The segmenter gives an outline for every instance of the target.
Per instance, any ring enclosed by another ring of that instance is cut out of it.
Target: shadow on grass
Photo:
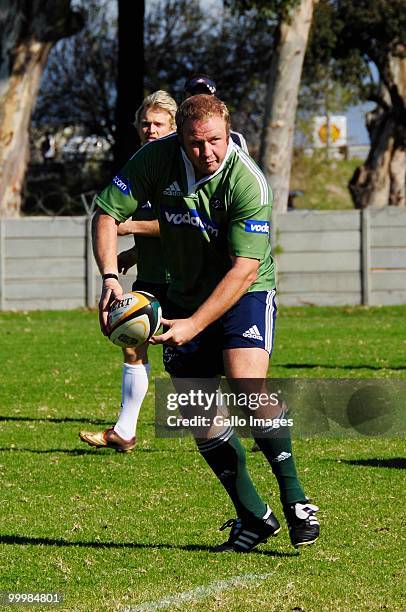
[[[389,366],[361,365],[341,365],[327,364],[317,363],[313,364],[305,363],[286,363],[276,362],[272,364],[275,366],[290,369],[301,369],[324,368],[328,369],[351,370],[376,370],[378,371],[383,370],[402,371],[406,370],[406,366]]]
[[[160,543],[154,544],[150,543],[124,542],[99,542],[91,541],[87,542],[77,541],[70,541],[62,539],[45,538],[41,537],[31,537],[5,534],[0,536],[0,544],[17,545],[31,545],[65,547],[78,547],[104,549],[106,548],[115,549],[171,549],[188,551],[207,552],[214,552],[214,548],[209,546],[192,544],[188,545],[181,545]],[[295,557],[300,554],[297,552],[283,552],[271,550],[265,551],[254,550],[251,554],[256,554],[280,558]]]
[[[114,449],[108,448],[71,449],[36,449],[16,447],[0,447],[0,452],[12,452],[14,453],[21,452],[37,454],[54,454],[56,453],[75,456],[85,455],[89,455],[103,457],[113,454],[113,456],[118,455],[133,455],[137,453],[195,453],[197,452],[195,448],[188,449],[184,448],[155,449],[145,448],[135,448],[132,453],[125,453],[115,452]]]
[[[397,458],[385,458],[387,459],[379,458],[359,459],[349,460],[342,459],[338,461],[345,464],[350,465],[384,468],[402,469],[406,469],[406,458],[395,457]]]
[[[69,455],[88,455],[92,454],[95,455],[99,454],[95,450],[73,449],[40,449],[22,448],[14,447],[12,448],[9,447],[5,448],[0,448],[0,452],[24,452],[38,454],[48,454],[59,453]],[[100,456],[104,456],[101,453]]]
[[[80,418],[68,417],[59,418],[49,417],[39,417],[31,418],[33,417],[15,416],[0,416],[0,421],[14,421],[37,422],[66,423],[70,422],[77,423],[85,423],[91,425],[111,425],[111,420],[107,421],[99,419]]]

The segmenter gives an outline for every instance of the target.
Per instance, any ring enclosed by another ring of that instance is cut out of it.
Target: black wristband
[[[103,274],[102,277],[103,281],[108,279],[112,278],[118,281],[118,275],[114,273],[105,273],[107,274]]]

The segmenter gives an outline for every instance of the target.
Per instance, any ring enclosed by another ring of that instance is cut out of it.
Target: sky
[[[371,110],[376,106],[372,103],[366,103],[364,104],[352,107],[346,112],[347,118],[348,144],[353,145],[358,145],[369,144],[369,136],[365,124],[365,113]]]

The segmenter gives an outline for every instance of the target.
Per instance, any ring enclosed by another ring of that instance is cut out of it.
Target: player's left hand
[[[180,346],[190,341],[201,331],[196,327],[191,318],[168,320],[163,318],[161,320],[162,326],[170,328],[160,335],[152,337],[149,342],[154,345],[159,344],[165,344],[169,346]]]

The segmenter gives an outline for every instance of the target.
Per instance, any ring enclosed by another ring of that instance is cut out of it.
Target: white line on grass
[[[149,612],[167,608],[175,604],[182,604],[188,602],[192,602],[201,600],[209,596],[223,591],[231,587],[239,586],[239,584],[256,580],[266,580],[276,572],[261,574],[256,574],[250,573],[232,577],[227,580],[218,581],[204,586],[200,586],[190,590],[169,595],[159,600],[145,603],[134,606],[128,605],[121,607],[119,612]]]

